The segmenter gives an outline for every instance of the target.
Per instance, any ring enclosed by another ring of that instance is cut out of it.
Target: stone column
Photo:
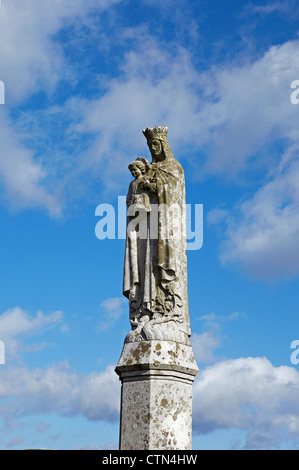
[[[152,340],[136,342],[125,343],[116,370],[122,383],[121,402],[120,435],[120,450],[192,450],[192,384],[198,371],[191,346],[172,341],[164,341]]]

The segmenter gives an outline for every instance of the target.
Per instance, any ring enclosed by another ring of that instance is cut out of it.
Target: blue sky
[[[292,82],[299,79],[299,9],[296,1],[176,0],[2,0],[0,10],[0,80],[5,84],[5,104],[0,104],[0,280],[0,340],[5,346],[5,364],[0,364],[0,448],[113,449],[118,447],[120,381],[114,371],[129,327],[127,302],[122,295],[124,239],[100,240],[95,235],[97,205],[112,204],[117,214],[118,196],[125,196],[131,176],[126,166],[139,155],[149,158],[142,128],[167,124],[170,147],[185,169],[188,204],[204,204],[203,248],[188,251],[189,298],[193,348],[200,370],[193,387],[193,449],[297,449],[299,434],[299,365],[291,361],[291,343],[299,338],[298,306],[299,239],[299,135],[298,128],[299,106],[291,102]]]

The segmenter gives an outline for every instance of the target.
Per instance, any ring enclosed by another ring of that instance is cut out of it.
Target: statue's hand
[[[156,183],[152,181],[146,180],[144,180],[139,183],[141,189],[147,190],[153,193],[156,193],[157,189],[156,188]]]
[[[150,182],[147,180],[142,180],[139,184],[139,186],[143,189],[148,189],[150,185]]]

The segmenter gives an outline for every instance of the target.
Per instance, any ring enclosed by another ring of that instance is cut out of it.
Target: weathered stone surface
[[[194,378],[198,371],[191,347],[186,345],[168,341],[144,341],[132,343],[125,343],[116,370],[122,382],[121,411],[120,450],[143,450],[168,449],[187,450],[192,448],[192,385]]]
[[[150,375],[141,379],[138,375],[122,383],[122,412],[120,450],[153,450],[157,449],[188,450],[192,449],[192,423],[191,419],[192,413],[192,384],[186,381],[182,377]]]
[[[131,343],[125,343],[123,349],[120,359],[116,368],[116,371],[119,375],[127,372],[143,370],[150,370],[152,375],[156,369],[162,371],[169,370],[186,373],[186,374],[195,376],[198,372],[198,368],[194,358],[193,352],[190,346],[171,341],[162,341],[155,340],[151,341],[146,341]]]

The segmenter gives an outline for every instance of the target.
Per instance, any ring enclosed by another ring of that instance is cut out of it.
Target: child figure
[[[149,185],[151,184],[148,178],[150,170],[150,164],[144,157],[139,157],[128,166],[128,167],[131,172],[133,177],[135,178],[130,184],[127,197],[127,206],[134,204],[137,209],[143,209],[147,212],[150,212],[150,202],[149,195],[145,191],[145,189],[150,189]]]
[[[148,224],[151,208],[148,184],[150,184],[149,178],[150,164],[144,157],[139,157],[128,166],[132,175],[135,179],[130,183],[127,198],[128,215],[127,226],[127,240],[126,247],[125,264],[131,265],[127,271],[131,273],[130,278],[127,279],[128,287],[126,296],[130,299],[130,321],[132,329],[128,335],[126,340],[136,340],[139,336],[142,328],[149,317],[144,315],[142,307],[143,301],[140,279],[141,266],[145,264],[147,260],[139,257],[140,244],[147,244],[147,238],[139,239],[140,233],[139,234],[141,219],[145,223],[146,229],[145,234],[147,237]],[[134,221],[136,213],[138,214],[138,224],[130,224]],[[138,225],[138,230],[135,229]]]

